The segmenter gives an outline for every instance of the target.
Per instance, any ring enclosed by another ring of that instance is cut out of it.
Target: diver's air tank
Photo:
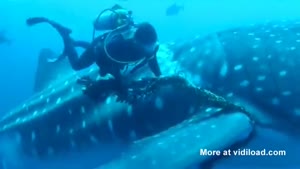
[[[94,26],[95,30],[100,31],[113,30],[127,23],[128,22],[128,18],[130,14],[131,13],[127,10],[123,9],[118,9],[114,10],[110,9],[107,9],[102,12],[101,12],[97,18],[94,22]]]

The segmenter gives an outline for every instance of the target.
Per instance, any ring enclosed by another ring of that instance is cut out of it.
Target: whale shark
[[[234,102],[242,105],[252,113],[260,123],[263,128],[267,128],[274,129],[288,136],[288,141],[295,137],[298,141],[299,135],[299,92],[297,75],[299,62],[300,34],[300,22],[297,20],[283,20],[249,25],[216,32],[202,37],[198,36],[194,39],[169,44],[169,57],[173,59],[171,63],[175,62],[179,72],[195,84],[210,90]],[[188,138],[186,134],[186,139],[179,144],[178,142],[166,139],[168,147],[166,154],[161,149],[155,153],[155,147],[161,147],[158,145],[149,146],[153,151],[146,148],[137,150],[133,153],[141,155],[141,159],[129,153],[109,164],[98,168],[116,168],[120,169],[131,168],[138,168],[138,164],[150,169],[157,164],[163,168],[190,168],[184,165],[189,164],[188,159],[201,161],[200,157],[190,152],[196,150],[192,149],[202,144],[193,145],[192,140],[193,134]],[[275,163],[268,158],[262,158],[266,164],[259,162],[253,158],[246,158],[242,160],[239,158],[231,158],[240,161],[241,164],[236,164],[231,160],[228,165],[234,167],[244,167],[245,164],[252,166],[249,168],[260,167],[270,167],[270,165],[279,168],[297,167],[299,163],[285,157]],[[267,131],[263,129],[256,137],[260,137],[270,145],[277,144],[271,148],[290,150],[290,154],[296,154],[297,150],[293,151],[285,145],[279,144],[276,140],[282,141],[284,136],[280,134],[280,139],[273,137],[273,131]],[[181,144],[191,146],[184,151],[180,151],[182,156],[170,156],[170,152],[177,150]],[[251,143],[253,148],[266,148],[271,146],[261,146]],[[206,166],[199,166],[193,168],[207,168]],[[182,130],[188,131],[188,127]],[[214,167],[210,164],[209,169]],[[212,132],[208,128],[207,132]],[[259,139],[253,142],[257,143]],[[283,160],[287,162],[278,162]],[[203,131],[199,133],[207,133]]]
[[[72,152],[83,152],[91,150],[95,147],[106,147],[99,150],[99,157],[106,154],[105,150],[113,149],[117,147],[125,147],[125,152],[135,146],[135,142],[162,132],[195,116],[205,119],[216,114],[225,114],[237,111],[247,116],[247,123],[245,123],[245,130],[253,131],[247,127],[251,124],[250,115],[241,107],[227,101],[223,98],[212,93],[204,89],[195,87],[183,78],[179,76],[168,76],[157,78],[141,78],[129,85],[127,95],[120,94],[114,85],[114,80],[108,77],[99,77],[98,71],[95,67],[79,72],[74,72],[64,61],[57,63],[50,63],[46,60],[54,54],[48,49],[43,49],[40,54],[36,75],[35,94],[25,102],[8,113],[0,120],[0,135],[3,140],[7,140],[14,145],[14,150],[20,154],[19,159],[24,156],[42,160],[53,159],[57,156],[62,156],[70,154]],[[77,80],[87,75],[94,79],[98,79],[94,92],[100,97],[95,100],[84,94],[83,86]],[[120,156],[123,150],[119,152],[111,156]],[[14,161],[17,159],[14,155],[9,161]],[[237,131],[234,136],[238,137],[241,134]],[[228,145],[235,142],[233,139]],[[97,166],[101,163],[99,159]]]
[[[189,168],[193,166],[202,167],[208,167],[204,165],[197,166],[200,163],[205,164],[206,161],[212,158],[215,159],[225,154],[230,149],[234,150],[241,146],[247,138],[251,138],[250,135],[254,126],[250,123],[249,118],[244,114],[233,112],[232,113],[215,117],[202,121],[197,120],[197,116],[177,125],[176,126],[157,135],[138,141],[131,150],[119,158],[109,163],[99,167],[96,169],[122,169],[129,168],[136,169],[142,166],[146,169],[153,169],[158,168],[167,169],[172,168],[176,169]],[[220,153],[214,155],[207,153],[207,151],[218,151],[214,153]]]
[[[216,139],[208,137],[195,144],[195,135],[185,132],[191,130],[196,129],[195,133],[206,131],[211,131],[200,124],[210,123],[215,129],[215,125],[234,121],[235,117],[247,114],[247,118],[242,118],[236,123],[246,130],[250,126],[246,119],[252,119],[252,115],[261,124],[288,133],[292,136],[298,132],[297,91],[296,83],[286,84],[291,81],[296,82],[295,72],[297,63],[298,41],[298,21],[282,21],[241,27],[218,32],[181,43],[172,44],[161,47],[158,56],[161,67],[165,75],[183,74],[185,80],[178,78],[163,77],[156,81],[142,79],[149,76],[146,71],[141,69],[140,81],[136,81],[136,85],[142,83],[141,87],[132,87],[130,94],[120,99],[118,93],[113,90],[110,83],[103,86],[113,95],[109,95],[102,89],[100,94],[103,100],[96,102],[82,94],[81,86],[76,83],[76,79],[86,74],[101,80],[95,67],[76,74],[64,63],[59,66],[50,66],[46,64],[40,64],[37,74],[37,79],[45,79],[36,82],[37,93],[22,105],[6,115],[0,122],[1,134],[11,135],[26,154],[36,155],[40,158],[78,149],[85,149],[99,143],[112,148],[119,144],[128,146],[129,150],[108,164],[100,165],[100,168],[123,168],[130,167],[135,168],[144,161],[151,162],[148,166],[156,166],[168,167],[182,166],[186,167],[197,162],[205,163],[206,159],[194,154],[203,144],[203,147],[221,149],[227,148],[236,142],[241,134],[239,128],[233,125],[230,130],[233,134],[232,140],[222,144],[223,139],[231,133],[218,131],[215,135],[220,137]],[[178,163],[171,160],[160,160],[164,157],[159,155],[157,143],[166,142],[172,151],[178,144],[177,140],[167,138],[174,133],[181,133],[186,136],[178,137],[188,144],[180,144],[191,147],[181,152],[183,156],[176,156]],[[206,116],[211,117],[196,123],[185,123],[184,121],[199,117]],[[226,113],[227,117],[221,117],[213,120],[212,114],[219,114],[218,112]],[[234,104],[228,104],[227,100],[238,103],[252,114],[245,113],[244,109]],[[216,145],[207,145],[205,141],[216,142]],[[224,106],[229,106],[231,111],[223,110]],[[241,113],[239,115],[231,114],[237,110]],[[142,159],[136,158],[134,154],[141,155]],[[197,86],[190,85],[185,81],[190,81]],[[217,95],[202,89],[204,88],[218,94]],[[44,63],[45,58],[41,57],[40,62]],[[143,145],[150,148],[143,148],[136,145]],[[192,150],[192,145],[198,148]],[[272,78],[272,84],[268,79]]]

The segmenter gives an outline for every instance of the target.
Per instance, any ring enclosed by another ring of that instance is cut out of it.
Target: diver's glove
[[[117,88],[115,88],[117,92],[118,92],[122,95],[126,95],[128,90],[128,86],[130,81],[130,78],[125,76],[121,76],[121,77],[115,79],[116,87]]]
[[[92,79],[88,76],[83,76],[77,80],[77,83],[83,86],[82,90],[85,95],[92,99],[96,101],[98,101],[104,98],[109,94],[119,91],[119,86],[115,79],[110,79],[94,80]]]
[[[95,80],[93,80],[88,76],[84,76],[80,78],[77,81],[77,83],[83,86],[82,89],[83,93],[89,97],[94,100],[98,100],[99,98],[99,94],[97,90],[97,84]]]
[[[77,83],[83,85],[84,87],[88,87],[92,85],[94,81],[95,80],[93,80],[88,76],[84,76],[80,78],[77,80]]]

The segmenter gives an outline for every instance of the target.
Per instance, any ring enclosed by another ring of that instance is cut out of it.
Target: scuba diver
[[[48,23],[58,31],[63,40],[64,46],[63,52],[59,57],[54,60],[49,60],[49,62],[56,62],[66,57],[68,57],[70,64],[74,70],[81,70],[91,66],[94,62],[98,65],[101,77],[107,74],[111,74],[117,81],[121,88],[126,83],[121,73],[121,71],[126,69],[129,65],[134,65],[134,68],[129,72],[134,74],[134,72],[147,64],[156,77],[161,76],[161,71],[157,61],[156,54],[159,48],[157,41],[158,37],[155,28],[147,22],[139,24],[134,23],[131,16],[132,12],[125,9],[116,4],[114,7],[105,10],[100,13],[94,23],[93,39],[91,43],[82,41],[76,41],[71,38],[70,35],[72,31],[56,22],[44,17],[35,17],[27,19],[27,25],[30,26],[42,23]],[[79,57],[75,47],[76,47],[81,47],[86,49]],[[101,31],[109,31],[95,38],[95,34],[96,30]]]

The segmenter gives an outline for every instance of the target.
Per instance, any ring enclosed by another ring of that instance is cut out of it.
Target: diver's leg
[[[90,46],[86,48],[84,52],[79,57],[75,49],[76,55],[68,55],[69,60],[73,69],[76,70],[80,70],[88,67],[92,65],[95,61],[95,55],[93,46],[90,45]]]
[[[64,58],[64,56],[67,56],[73,69],[76,70],[80,70],[88,67],[94,63],[94,54],[92,46],[87,43],[88,42],[78,41],[74,41],[70,36],[71,30],[57,23],[56,22],[43,17],[34,17],[36,18],[31,18],[27,19],[27,23],[30,27],[31,26],[41,23],[47,23],[49,24],[56,29],[62,38],[63,39],[64,47],[64,51],[56,61],[60,60]],[[76,46],[80,46],[86,48],[85,52],[79,57],[77,52],[75,48]]]
[[[90,47],[89,46],[91,45],[91,43],[84,41],[74,41],[74,46],[77,47],[81,47],[86,49]]]

